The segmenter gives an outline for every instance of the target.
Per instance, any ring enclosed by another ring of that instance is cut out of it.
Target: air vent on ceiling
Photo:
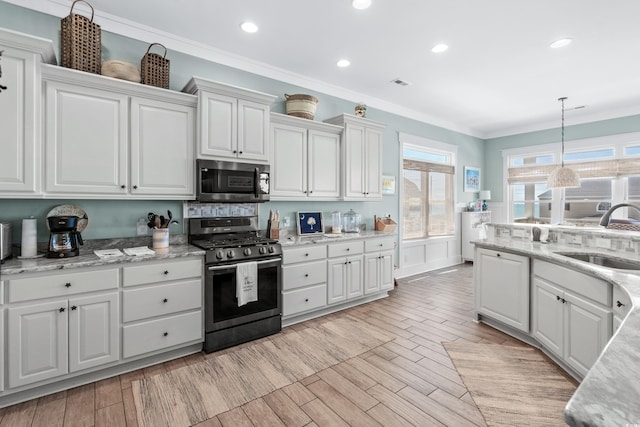
[[[407,86],[411,84],[411,83],[405,81],[399,78],[396,78],[390,81],[393,83],[402,86]]]

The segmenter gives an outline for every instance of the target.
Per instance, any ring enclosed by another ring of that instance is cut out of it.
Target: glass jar
[[[333,213],[332,211],[332,220],[331,233],[336,234],[338,234],[342,232],[342,213],[338,211],[334,211]]]
[[[360,230],[361,215],[351,209],[346,213],[344,215],[344,222],[343,220],[344,225],[343,229],[345,233],[358,233]]]

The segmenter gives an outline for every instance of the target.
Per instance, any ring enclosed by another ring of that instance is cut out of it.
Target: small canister
[[[339,211],[333,211],[332,214],[332,222],[331,233],[336,234],[338,234],[342,232],[342,213]]]
[[[361,215],[351,209],[346,213],[344,215],[344,227],[343,229],[345,233],[359,233],[360,227]]]

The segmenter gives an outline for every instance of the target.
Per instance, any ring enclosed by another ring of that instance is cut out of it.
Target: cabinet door
[[[131,171],[130,190],[133,195],[148,195],[171,196],[188,199],[194,197],[194,147],[195,108],[147,99],[133,98],[131,102]]]
[[[0,96],[0,116],[2,120],[1,153],[0,158],[0,195],[34,194],[39,191],[40,163],[39,147],[40,123],[40,102],[41,98],[36,75],[36,55],[19,49],[3,46],[2,61],[2,84],[8,88]]]
[[[346,277],[347,299],[358,297],[363,295],[363,257],[362,256],[355,258],[349,258],[346,271]]]
[[[329,305],[340,302],[345,301],[347,297],[346,270],[348,263],[347,259],[333,259],[328,261],[328,281],[327,286],[328,298],[327,302]]]
[[[49,193],[124,194],[127,186],[127,173],[128,123],[127,96],[107,91],[52,81],[46,83],[45,133],[46,155],[46,179],[45,190]]]
[[[585,375],[599,356],[612,335],[612,312],[582,298],[576,296],[569,292],[565,292],[564,297],[566,301],[565,308],[565,321],[566,329],[564,359],[581,374]]]
[[[379,254],[366,254],[364,257],[364,293],[368,294],[376,292],[380,290],[379,265]]]
[[[475,265],[474,277],[476,290],[476,311],[525,332],[529,333],[529,258],[508,253],[481,249],[477,250],[478,259]]]
[[[338,199],[340,195],[340,135],[313,130],[309,130],[308,135],[308,196],[312,198],[323,198]]]
[[[366,159],[365,180],[365,196],[368,198],[382,198],[382,193],[381,189],[382,183],[382,134],[380,131],[372,129],[365,129],[365,139],[366,143],[365,150]]]
[[[119,324],[118,291],[102,295],[74,298],[69,301],[69,371],[74,372],[119,360]]]
[[[270,195],[275,198],[280,197],[285,197],[298,199],[306,196],[307,186],[307,133],[306,129],[282,124],[273,124],[272,126],[271,181]]]
[[[394,277],[393,252],[387,252],[380,255],[379,266],[380,276],[379,280],[380,282],[380,290],[390,290],[394,288]]]
[[[345,132],[345,172],[344,174],[345,184],[344,198],[361,199],[365,196],[365,164],[366,160],[365,155],[365,127],[347,124]]]
[[[206,156],[229,157],[237,158],[237,99],[232,97],[211,93],[202,92],[200,95],[200,133],[199,137],[200,141],[200,154]]]
[[[540,277],[534,276],[532,281],[533,297],[532,311],[533,309],[532,328],[533,336],[546,348],[561,357],[563,357],[564,341],[564,304],[562,303],[563,291]]]
[[[44,303],[8,308],[7,312],[8,328],[8,361],[9,387],[13,388],[62,375],[68,373],[68,341],[68,327],[67,300],[58,300]]]
[[[244,100],[238,100],[238,140],[237,147],[239,159],[253,160],[267,162],[269,159],[269,139],[270,109],[268,105]]]

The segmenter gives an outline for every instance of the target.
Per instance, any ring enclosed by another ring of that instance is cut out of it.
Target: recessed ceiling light
[[[565,38],[557,40],[550,44],[550,48],[559,48],[564,47],[572,43],[572,39],[570,38]]]
[[[365,9],[369,8],[371,6],[372,0],[353,0],[352,2],[352,6],[356,9],[362,10]]]
[[[350,61],[347,59],[341,59],[335,64],[339,67],[344,68],[350,66]]]
[[[448,45],[444,44],[437,44],[432,48],[432,52],[436,53],[440,53],[445,51],[448,49]]]
[[[249,33],[254,33],[258,31],[258,27],[255,23],[248,21],[241,23],[241,29],[246,32]]]

